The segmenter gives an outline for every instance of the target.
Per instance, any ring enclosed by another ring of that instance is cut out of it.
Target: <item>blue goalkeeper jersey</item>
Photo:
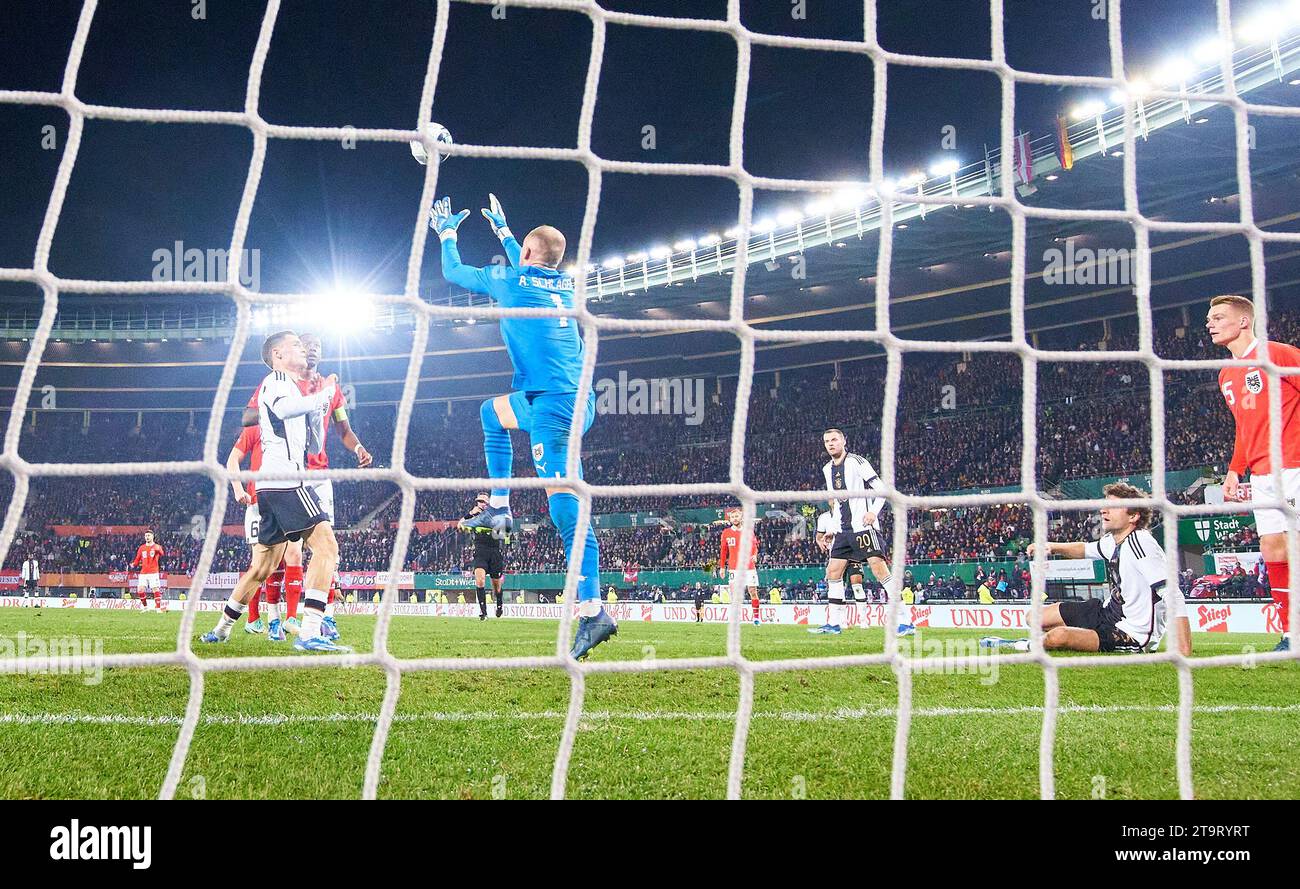
[[[512,388],[527,393],[572,393],[578,390],[583,360],[583,344],[575,318],[539,317],[535,318],[502,318],[499,323],[501,335],[514,370]],[[512,265],[487,268],[469,266],[461,262],[456,239],[450,238],[442,242],[442,272],[445,280],[473,292],[485,294],[504,308],[574,308],[574,282],[570,276],[558,270],[540,267],[518,265],[519,245],[512,237],[504,244]]]

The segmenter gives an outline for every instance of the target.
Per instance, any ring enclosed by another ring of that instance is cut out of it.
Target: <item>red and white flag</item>
[[[1016,135],[1013,144],[1013,159],[1018,182],[1024,185],[1031,185],[1034,177],[1032,156],[1030,146],[1030,137],[1028,133],[1021,133]]]

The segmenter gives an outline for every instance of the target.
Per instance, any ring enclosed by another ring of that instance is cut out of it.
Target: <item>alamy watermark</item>
[[[153,261],[152,280],[158,282],[188,281],[192,282],[223,283],[227,282],[229,251],[225,248],[206,248],[186,247],[183,241],[178,240],[170,247],[156,249],[151,256]],[[249,290],[260,291],[260,248],[244,248],[240,253],[239,283]]]
[[[596,398],[596,410],[600,414],[647,415],[668,415],[683,416],[687,426],[697,426],[703,422],[705,395],[703,378],[661,378],[647,379],[631,377],[624,371],[620,371],[616,379],[602,378],[596,381],[593,388]]]
[[[93,686],[102,684],[104,671],[104,639],[73,636],[46,638],[19,631],[14,637],[0,636],[0,660],[14,659],[20,662],[20,669],[13,671],[30,675],[84,675],[84,685]]]
[[[898,642],[900,656],[914,660],[911,672],[926,675],[979,675],[981,685],[990,686],[999,682],[999,659],[994,650],[980,647],[977,638],[925,638],[919,628],[914,635],[900,638]]]
[[[1044,269],[1043,280],[1045,284],[1127,286],[1132,284],[1136,252],[1127,248],[1102,248],[1076,247],[1074,238],[1066,238],[1063,249],[1056,247],[1045,250],[1043,254]]]

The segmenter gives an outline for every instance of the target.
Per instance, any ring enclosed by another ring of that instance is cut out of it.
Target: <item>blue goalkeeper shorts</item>
[[[564,478],[567,463],[569,433],[574,411],[576,393],[564,393],[556,394],[544,393],[535,395],[531,400],[531,421],[528,428],[536,473],[539,478]],[[591,427],[595,416],[595,393],[590,393],[583,419],[583,434]],[[577,478],[583,478],[581,463],[579,459]]]

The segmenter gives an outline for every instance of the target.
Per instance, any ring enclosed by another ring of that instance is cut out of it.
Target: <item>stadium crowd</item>
[[[1021,360],[1015,355],[979,353],[972,356],[910,354],[904,364],[894,460],[898,489],[921,494],[1021,484]],[[195,567],[211,507],[213,481],[202,474],[33,478],[23,515],[22,536],[6,562],[15,565],[33,551],[49,570],[100,572],[122,569],[134,554],[139,536],[54,534],[53,525],[147,525],[159,531],[168,570],[185,572]],[[785,373],[755,386],[748,406],[745,481],[755,490],[812,491],[823,488],[821,433],[830,424],[845,429],[851,447],[877,464],[884,363],[860,362],[841,366],[838,380],[827,366]],[[1149,373],[1140,363],[1057,362],[1038,365],[1038,482],[1045,491],[1061,480],[1141,471],[1151,467]],[[711,381],[703,423],[690,427],[674,416],[600,416],[584,442],[586,479],[602,485],[728,481],[735,381]],[[40,412],[25,425],[19,451],[30,461],[79,462],[180,460],[200,457],[207,416],[174,412]],[[915,512],[909,519],[909,561],[1016,558],[1033,532],[1030,512],[1019,505]],[[1231,450],[1231,421],[1210,372],[1165,374],[1166,467],[1222,470]],[[417,404],[412,416],[406,467],[423,476],[474,477],[484,473],[477,403]],[[343,570],[386,570],[401,499],[394,484],[335,481],[338,526],[341,531]],[[666,520],[666,524],[600,530],[605,568],[699,567],[716,557],[719,528]],[[810,495],[806,514],[763,519],[757,528],[765,565],[815,565],[825,560],[809,530],[822,503]],[[509,571],[563,570],[562,543],[545,517],[545,500],[538,490],[513,494],[515,514],[542,518],[535,530],[518,532],[508,551]],[[405,563],[408,570],[449,570],[469,563],[469,536],[448,530],[413,535]],[[1154,333],[1156,353],[1171,359],[1215,354],[1199,324],[1183,327],[1175,313],[1163,313]],[[381,465],[389,465],[393,408],[361,405],[352,414],[353,426]],[[595,514],[720,506],[717,496],[598,498]],[[472,499],[473,491],[420,492],[415,519],[459,519]],[[212,570],[235,571],[244,568],[248,553],[240,536],[222,535]],[[1096,350],[1098,337],[1081,342],[1079,331],[1054,331],[1039,345],[1057,349]],[[1300,316],[1282,313],[1270,319],[1275,339],[1300,341]],[[1137,348],[1132,323],[1109,330],[1106,351]],[[1062,533],[1096,536],[1089,519],[1058,516]],[[532,475],[526,437],[515,435],[515,472]],[[343,468],[356,464],[336,440],[330,442],[331,464]],[[222,524],[241,525],[243,508],[230,499]],[[232,444],[237,436],[237,417],[230,411],[221,437]],[[8,501],[14,486],[8,473],[0,477],[0,497]],[[884,536],[893,539],[888,512]]]

